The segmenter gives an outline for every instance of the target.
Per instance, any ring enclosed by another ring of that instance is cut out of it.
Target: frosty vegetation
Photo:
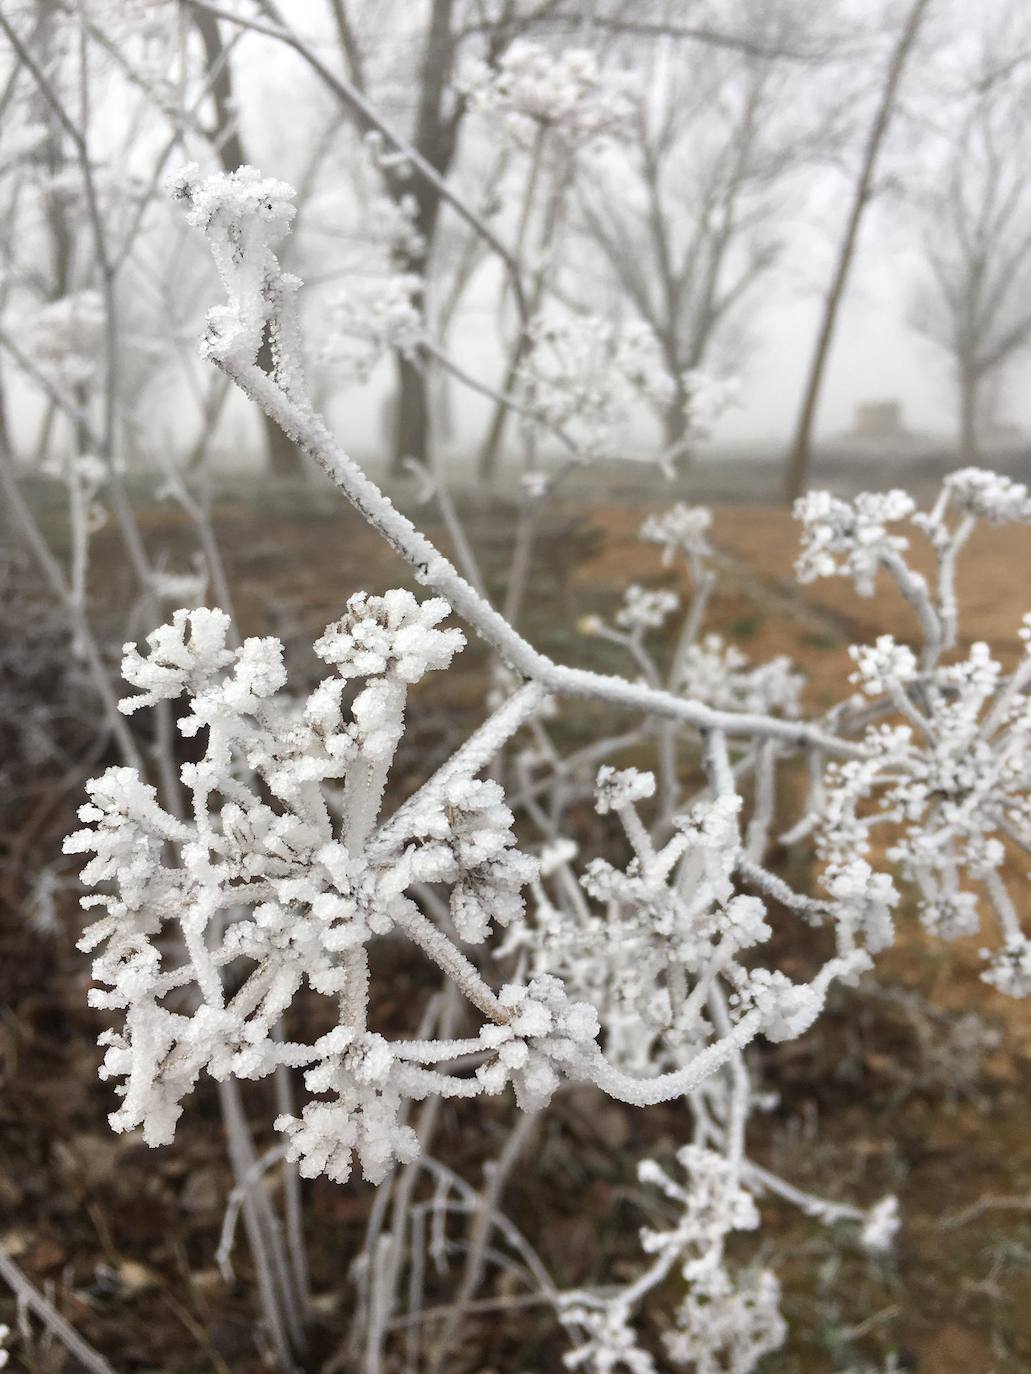
[[[100,1071],[114,1129],[171,1150],[203,1087],[215,1083],[234,1182],[215,1259],[228,1282],[242,1229],[255,1273],[256,1340],[270,1369],[311,1370],[312,1297],[305,1244],[306,1181],[376,1189],[365,1235],[339,1279],[346,1366],[367,1374],[447,1374],[467,1337],[468,1315],[534,1304],[548,1311],[568,1368],[587,1374],[752,1374],[787,1338],[779,1281],[762,1240],[763,1204],[777,1198],[876,1257],[887,1255],[905,1218],[894,1196],[846,1197],[833,1177],[819,1196],[756,1162],[753,1120],[777,1101],[761,1067],[762,1044],[797,1040],[851,998],[908,921],[938,942],[977,936],[987,997],[1031,994],[1031,944],[1018,919],[1031,844],[1031,614],[1018,663],[984,643],[962,649],[956,566],[976,525],[1031,524],[1026,486],[972,465],[951,474],[928,511],[902,491],[800,498],[798,581],[843,577],[866,599],[894,586],[912,612],[912,635],[852,646],[853,672],[828,708],[809,706],[803,667],[786,657],[751,661],[709,613],[721,568],[709,509],[677,501],[643,521],[639,535],[656,568],[676,568],[680,592],[632,583],[612,606],[575,626],[623,670],[607,674],[553,661],[522,630],[541,518],[569,475],[622,457],[643,414],[659,433],[653,465],[672,475],[735,402],[733,310],[778,255],[766,221],[812,135],[794,124],[793,86],[777,59],[821,35],[783,25],[778,5],[747,6],[756,40],[731,80],[720,43],[688,92],[657,58],[646,82],[584,41],[535,41],[531,17],[555,7],[510,5],[465,61],[453,51],[410,139],[368,94],[380,75],[349,52],[340,76],[293,25],[291,5],[87,1],[0,19],[12,55],[0,179],[30,169],[9,199],[0,347],[43,417],[21,454],[0,409],[0,484],[47,607],[0,628],[29,662],[11,711],[25,727],[0,764],[5,789],[26,792],[34,769],[67,759],[63,730],[88,712],[91,737],[71,786],[94,771],[64,852],[80,874],[91,1004],[102,1016]],[[269,450],[320,469],[396,556],[398,584],[382,594],[332,584],[333,618],[314,640],[318,681],[289,680],[283,634],[244,638],[211,516],[209,453],[231,406],[262,421]],[[562,1288],[506,1210],[504,1191],[554,1101],[577,1098],[673,1111],[680,1130],[669,1159],[635,1158],[641,1226],[635,1266]],[[433,444],[429,401],[447,382],[474,392],[491,410],[478,465],[488,483],[508,424],[522,452],[509,572],[496,607]],[[247,164],[230,73],[245,35],[298,59],[330,106],[299,190]],[[316,398],[371,377],[386,362],[402,392],[395,458],[448,533],[449,559],[338,444]],[[489,657],[474,727],[437,769],[401,767],[407,731],[475,635]],[[296,224],[318,218],[317,169],[345,124],[356,218],[332,277],[302,293]],[[17,1332],[0,1327],[0,1366],[38,1321],[92,1374],[113,1368],[2,1252],[0,1276],[19,1299]],[[483,260],[492,267],[501,379],[471,369],[448,340],[456,305]],[[97,531],[116,527],[134,592],[118,674],[90,599]],[[159,481],[196,545],[190,560],[151,548],[126,481],[131,454]],[[442,1102],[506,1123],[481,1180],[462,1177],[441,1139]],[[119,55],[119,79],[140,98],[140,142],[105,146],[94,120],[99,52]],[[420,966],[425,996],[396,1035],[383,1033],[381,955],[398,950]],[[585,228],[622,295],[577,298],[560,257]],[[148,435],[138,413],[178,361],[196,415]],[[17,247],[44,226],[64,248],[52,291],[32,291]],[[42,474],[54,486],[70,535],[58,549],[23,488]],[[33,879],[32,926],[54,923],[67,873],[53,862]],[[208,307],[199,351],[182,364],[192,294]],[[573,713],[608,722],[575,750],[561,728]],[[449,176],[461,121],[475,129],[473,164]],[[804,931],[805,963],[779,966],[782,931]],[[772,855],[777,845],[800,857],[794,887]],[[346,4],[332,4],[343,50],[350,44]],[[731,133],[689,117],[712,105]]]
[[[137,767],[116,766],[93,780],[67,851],[89,855],[82,874],[93,919],[80,945],[94,955],[92,1003],[112,1013],[101,1072],[122,1099],[110,1123],[166,1145],[201,1075],[225,1082],[300,1071],[305,1100],[275,1120],[287,1160],[345,1185],[356,1163],[368,1180],[394,1192],[393,1237],[372,1235],[361,1267],[366,1338],[381,1341],[405,1266],[421,1267],[425,1223],[410,1181],[424,1168],[436,1182],[429,1223],[444,1228],[448,1207],[479,1206],[483,1223],[452,1315],[431,1353],[439,1368],[482,1273],[490,1230],[512,1245],[569,1336],[569,1368],[642,1374],[670,1365],[708,1374],[746,1374],[785,1337],[775,1272],[728,1256],[727,1237],[759,1228],[762,1195],[776,1193],[824,1224],[852,1224],[870,1251],[889,1247],[900,1220],[893,1197],[866,1204],[808,1195],[749,1161],[748,1121],[763,1099],[744,1052],[753,1039],[794,1039],[814,1026],[835,983],[853,987],[911,912],[939,939],[982,932],[986,981],[1013,997],[1031,992],[1031,953],[1002,869],[1008,853],[1031,847],[1028,782],[1031,656],[1007,673],[983,643],[957,658],[956,561],[976,522],[1031,521],[1026,489],[979,469],[955,472],[926,514],[900,491],[843,501],[816,492],[799,501],[801,579],[847,576],[862,596],[893,579],[914,611],[915,648],[884,637],[853,649],[855,693],[811,721],[801,712],[799,672],[786,660],[754,665],[704,625],[713,582],[706,511],[680,505],[646,522],[641,537],[691,570],[693,600],[631,587],[610,621],[583,625],[626,651],[625,680],[571,670],[541,657],[343,455],[308,402],[294,310],[298,284],[275,257],[293,215],[291,189],[247,168],[205,178],[188,168],[170,184],[193,226],[207,236],[228,295],[210,314],[203,352],[277,420],[409,562],[428,595],[355,593],[313,646],[327,673],[305,699],[288,694],[281,642],[272,637],[237,640],[224,610],[180,610],[122,657],[126,715],[175,703],[176,729],[203,749],[179,770],[184,804],[170,809]],[[513,1092],[527,1122],[578,1083],[637,1106],[682,1099],[685,1137],[675,1177],[645,1158],[638,1177],[672,1203],[673,1224],[641,1229],[641,1271],[631,1282],[558,1292],[498,1212],[500,1165],[479,1202],[425,1149],[426,1113],[413,1125],[410,1104]],[[451,611],[497,650],[499,684],[484,722],[409,798],[383,813],[391,763],[427,673],[446,670],[465,643]],[[447,995],[403,1041],[370,1031],[370,945],[409,940],[465,1003],[466,1035],[448,1033],[459,1012]],[[560,755],[547,723],[567,695],[623,706],[655,761],[651,771],[601,761],[620,744],[602,739],[579,758]],[[775,923],[789,919],[834,935],[810,980],[795,982],[763,956]],[[620,828],[625,860],[581,859],[568,801],[593,773],[594,810]],[[821,863],[813,891],[796,892],[763,864],[776,827],[793,843],[811,836]],[[686,1285],[659,1352],[640,1345],[634,1322],[643,1300],[676,1269]],[[283,1021],[304,986],[333,1005],[336,1026],[309,1044],[283,1035]],[[803,813],[787,822],[777,801],[778,775],[801,752],[811,779]],[[607,402],[625,367],[601,335],[578,358]],[[701,747],[707,787],[685,794],[676,760]],[[913,540],[929,542],[937,572],[928,580],[907,561]],[[603,426],[579,400],[548,418]],[[255,363],[265,330],[273,343],[273,374]],[[676,648],[663,672],[651,648],[661,638]]]

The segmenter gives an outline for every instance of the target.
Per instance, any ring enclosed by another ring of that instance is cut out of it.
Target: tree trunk
[[[978,413],[979,385],[977,377],[971,369],[964,368],[961,374],[959,390],[960,452],[962,462],[967,465],[978,466],[980,458],[978,431]]]
[[[433,0],[421,69],[419,100],[413,144],[441,176],[447,175],[455,153],[461,112],[446,113],[444,105],[455,62],[455,40],[452,30],[453,0]],[[397,358],[398,397],[392,468],[394,475],[400,473],[403,460],[410,457],[429,467],[430,463],[429,389],[427,373],[399,354]],[[425,244],[423,258],[402,264],[402,270],[416,272],[426,281],[439,219],[441,200],[436,188],[424,180],[394,184],[387,182],[396,199],[412,194],[417,206],[415,225]]]
[[[396,357],[398,386],[393,449],[393,470],[396,475],[401,469],[403,460],[410,457],[425,465],[429,455],[429,401],[427,379],[423,371],[399,353]]]
[[[675,397],[663,413],[662,419],[665,449],[666,453],[676,449],[675,463],[687,466],[690,458],[690,445],[684,444],[689,432],[690,417],[685,408],[687,398],[681,386],[678,384]]]
[[[825,301],[823,314],[785,474],[785,495],[788,501],[796,499],[806,487],[811,463],[812,436],[819,398],[841,304],[849,277],[862,220],[872,195],[872,186],[881,148],[896,106],[898,91],[908,58],[931,0],[914,0],[891,56],[881,97],[867,140],[865,151],[835,269]]]

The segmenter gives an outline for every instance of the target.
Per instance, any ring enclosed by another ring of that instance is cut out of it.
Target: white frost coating
[[[677,502],[665,512],[647,517],[641,528],[641,539],[662,545],[663,551],[663,563],[671,564],[675,552],[679,550],[689,557],[703,559],[709,557],[712,551],[707,536],[712,524],[712,512],[706,507],[692,507]]]
[[[897,1197],[890,1195],[885,1197],[869,1210],[861,1230],[861,1242],[866,1249],[875,1252],[890,1250],[901,1224]]]
[[[632,631],[644,631],[661,628],[669,617],[680,606],[677,594],[664,589],[651,590],[632,584],[624,592],[624,606],[616,613],[616,624]]]
[[[750,1215],[748,1197],[768,1188],[823,1221],[860,1221],[872,1249],[889,1241],[898,1221],[890,1198],[869,1210],[809,1197],[746,1159],[746,1124],[756,1102],[742,1050],[759,1035],[775,1041],[805,1032],[819,1014],[832,980],[851,982],[891,940],[899,896],[891,874],[875,871],[871,827],[890,832],[890,860],[918,891],[922,920],[940,935],[966,933],[979,922],[979,895],[990,903],[1002,939],[985,977],[1007,991],[1028,991],[1030,959],[1003,876],[1003,859],[1029,841],[1026,776],[1029,664],[1005,674],[984,645],[958,658],[955,559],[977,520],[1026,520],[1027,496],[1020,484],[969,470],[955,475],[925,515],[900,491],[846,502],[816,493],[798,505],[805,529],[800,576],[848,575],[866,595],[884,572],[915,611],[920,637],[912,646],[889,638],[852,650],[862,694],[815,721],[801,722],[800,680],[787,659],[755,667],[698,628],[712,586],[707,513],[682,506],[646,522],[642,534],[688,562],[693,593],[669,662],[645,640],[674,610],[671,593],[635,592],[615,625],[594,627],[634,656],[636,682],[559,667],[523,641],[338,448],[306,399],[295,321],[296,280],[280,272],[262,207],[240,198],[237,242],[253,244],[260,271],[215,247],[231,304],[208,331],[206,352],[329,473],[363,515],[501,657],[495,717],[384,823],[377,817],[386,771],[400,732],[408,674],[446,663],[453,651],[428,613],[395,623],[370,600],[328,633],[321,647],[342,672],[311,696],[304,715],[340,771],[322,773],[305,758],[284,761],[264,737],[273,724],[265,691],[277,674],[273,653],[254,649],[251,663],[201,688],[187,723],[222,729],[229,713],[250,711],[246,765],[270,772],[296,826],[275,839],[294,855],[305,825],[344,822],[284,893],[270,879],[252,913],[266,940],[283,947],[295,937],[294,906],[334,931],[315,934],[348,1039],[292,1048],[318,1099],[282,1125],[304,1170],[345,1175],[354,1150],[372,1177],[411,1153],[396,1104],[431,1094],[463,1096],[513,1085],[524,1107],[541,1108],[565,1080],[587,1080],[635,1106],[687,1097],[699,1150],[687,1195],[701,1203],[707,1177],[727,1176],[726,1228]],[[632,1325],[639,1301],[678,1262],[690,1267],[689,1290],[669,1337],[666,1361],[743,1374],[783,1338],[774,1275],[726,1263],[721,1241],[654,1243],[652,1268],[618,1292],[563,1295],[563,1314],[574,1341],[573,1368],[651,1371],[657,1362],[638,1345]],[[537,318],[524,361],[525,407],[546,423],[579,426],[572,444],[581,458],[610,448],[620,388],[665,395],[675,382],[653,367],[647,338],[624,340],[582,321],[553,325]],[[368,940],[392,930],[416,941],[488,1019],[465,1041],[382,1042],[364,1025]],[[590,746],[568,768],[539,719],[514,792],[474,776],[551,692],[617,704],[647,717],[616,747]],[[799,746],[807,750],[811,793],[793,837],[813,836],[825,866],[821,899],[797,892],[761,864],[774,817],[780,759]],[[838,948],[809,983],[796,984],[756,959],[784,910],[834,932]],[[596,858],[581,865],[561,826],[600,764],[608,770],[597,808],[630,852],[624,864]],[[449,936],[410,899],[415,886],[448,886],[447,907],[432,890],[426,907],[472,940],[508,923],[496,953],[508,963],[497,996]],[[119,848],[118,798],[95,807],[112,833],[107,860],[179,844],[185,864],[217,861],[177,832],[153,839],[155,797],[136,794],[141,844]],[[278,340],[271,372],[261,371],[237,344],[253,316]],[[684,796],[678,748],[697,745],[700,731],[709,796]],[[208,1003],[219,982],[188,920],[183,933]],[[514,846],[512,810],[537,827],[541,870]],[[912,536],[929,541],[938,569],[931,579],[906,562]],[[656,773],[615,768],[655,740]],[[340,682],[361,677],[346,728],[340,728]],[[142,694],[166,692],[168,678],[138,681]],[[302,884],[324,871],[308,910]],[[144,948],[131,979],[152,977]],[[133,872],[137,892],[147,884],[146,861]],[[222,208],[233,200],[216,186],[210,198]],[[260,278],[260,301],[239,303]],[[385,632],[412,629],[410,646]],[[472,1061],[448,1073],[447,1059]]]
[[[655,779],[653,774],[632,769],[617,770],[606,764],[598,772],[595,790],[596,806],[600,815],[629,806],[636,802],[653,796],[655,791]]]
[[[661,405],[668,402],[676,390],[674,380],[664,367],[656,339],[647,328],[634,324],[614,325],[611,320],[595,315],[557,316],[550,312],[533,317],[528,326],[529,347],[517,373],[516,396],[531,429],[565,434],[578,461],[585,462],[616,457],[628,441],[634,408],[643,401]]]
[[[450,606],[441,598],[433,598],[420,603],[406,590],[393,590],[378,598],[360,592],[349,599],[345,616],[329,626],[314,647],[317,654],[343,677],[389,675],[407,683],[417,682],[428,670],[447,668],[453,657],[465,644],[465,636],[457,629],[438,630],[434,628],[450,613]]]
[[[581,147],[602,139],[627,135],[637,108],[638,83],[632,75],[600,69],[595,51],[570,47],[557,53],[527,40],[518,40],[507,47],[495,68],[478,61],[467,64],[459,86],[474,108],[490,119],[500,121],[508,136],[520,147],[531,148],[543,129],[551,132],[562,142]]]
[[[445,667],[464,641],[459,631],[437,627],[449,609],[439,598],[420,604],[406,591],[356,596],[316,646],[335,672],[298,705],[276,700],[285,678],[279,641],[250,639],[234,651],[226,648],[229,620],[218,610],[181,611],[149,637],[148,656],[127,645],[125,671],[142,693],[122,704],[126,712],[186,695],[190,710],[178,720],[184,735],[206,732],[204,757],[181,768],[192,801],[189,821],[170,816],[133,768],[113,768],[89,784],[90,802],[79,813],[86,826],[66,840],[67,852],[92,854],[81,875],[86,885],[107,890],[83,903],[106,911],[86,932],[80,946],[95,951],[93,1005],[125,1013],[122,1029],[105,1032],[104,1076],[119,1079],[123,1105],[111,1120],[117,1130],[142,1126],[151,1145],[170,1140],[185,1096],[205,1070],[214,1077],[265,1077],[281,1063],[302,1067],[310,1091],[327,1095],[279,1124],[304,1172],[346,1178],[353,1149],[369,1178],[381,1179],[392,1161],[411,1156],[412,1133],[397,1121],[404,1100],[431,1090],[467,1095],[479,1085],[435,1078],[395,1057],[387,1041],[364,1030],[368,989],[365,946],[398,924],[407,929],[415,908],[406,890],[418,883],[448,883],[455,922],[466,939],[484,939],[491,920],[509,920],[522,909],[521,888],[537,874],[536,862],[515,850],[510,817],[497,784],[457,772],[415,795],[387,826],[376,827],[384,780],[403,728],[404,693],[428,671]],[[303,982],[339,1003],[341,1023],[311,1046],[276,1040],[271,1033]],[[467,754],[478,768],[507,737],[503,721]],[[354,677],[363,684],[346,712],[342,692]],[[184,952],[177,956],[165,937],[177,924]],[[193,985],[202,999],[192,1012],[180,993]],[[476,971],[454,966],[475,993]],[[230,996],[222,978],[231,969],[238,989]]]
[[[1016,482],[1003,475],[972,467],[959,470],[946,477],[943,486],[950,504],[964,512],[996,524],[1014,522],[1031,523],[1031,497],[1025,484]]]
[[[796,564],[799,581],[809,582],[821,577],[842,576],[851,578],[861,596],[872,596],[877,572],[886,556],[900,554],[909,547],[905,536],[890,533],[889,527],[910,516],[916,507],[907,493],[896,490],[886,493],[865,493],[850,502],[819,491],[808,493],[796,502],[795,515],[803,524],[803,550]]]

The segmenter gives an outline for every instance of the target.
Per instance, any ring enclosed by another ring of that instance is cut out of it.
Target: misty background
[[[46,385],[93,408],[106,311],[118,307],[113,384],[126,411],[116,441],[130,471],[200,462],[299,474],[296,457],[196,359],[194,343],[218,291],[203,249],[168,202],[163,181],[190,160],[206,171],[249,163],[298,187],[297,218],[286,261],[305,281],[306,348],[317,394],[347,445],[366,463],[439,460],[480,471],[526,465],[524,427],[498,418],[493,391],[525,390],[526,351],[497,244],[511,252],[541,318],[599,320],[647,332],[673,398],[629,397],[608,459],[650,460],[673,444],[682,473],[699,453],[781,461],[799,444],[845,460],[936,453],[979,462],[983,451],[1019,450],[1031,421],[1031,391],[1024,382],[1031,313],[1031,193],[1024,187],[1031,80],[1031,17],[1020,0],[861,0],[647,0],[632,5],[605,0],[308,0],[182,4],[143,0],[70,7],[26,0],[4,6],[23,53],[9,53],[0,139],[6,421],[19,465],[31,476],[51,446],[77,442]],[[570,133],[560,118],[562,100],[607,99],[625,106],[607,127]],[[685,419],[687,372],[734,391],[704,424]],[[495,237],[494,246],[404,159],[413,149]],[[94,196],[114,268],[104,296],[89,197]],[[538,422],[532,464],[555,456],[555,443]],[[25,55],[47,73],[52,100],[25,78]],[[69,135],[68,111],[86,115],[84,146]],[[56,360],[77,333],[86,365]],[[387,137],[362,114],[365,101],[387,126]]]

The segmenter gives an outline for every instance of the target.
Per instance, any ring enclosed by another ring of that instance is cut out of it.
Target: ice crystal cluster
[[[100,292],[86,289],[57,299],[38,308],[24,326],[24,336],[30,353],[50,379],[60,388],[69,390],[89,384],[96,374],[99,359],[103,356],[103,336],[107,317]]]
[[[559,975],[570,991],[598,1008],[607,1057],[630,1070],[652,1074],[691,1063],[699,1050],[734,1024],[779,1041],[801,1035],[818,1016],[832,978],[850,977],[868,965],[867,956],[853,948],[841,961],[832,960],[811,984],[794,984],[781,973],[741,961],[773,935],[762,899],[738,890],[735,879],[745,859],[739,828],[740,797],[728,794],[673,817],[673,837],[661,848],[653,845],[638,806],[656,793],[653,774],[604,766],[597,777],[595,803],[598,814],[617,816],[632,856],[623,869],[600,857],[590,860],[578,875],[572,867],[572,854],[554,847],[544,858],[531,909],[508,935],[502,953],[522,950],[532,972]]]
[[[308,1088],[322,1096],[279,1124],[306,1170],[346,1179],[353,1150],[372,1179],[412,1151],[412,1133],[398,1120],[403,1099],[449,1088],[448,1080],[422,1067],[426,1046],[395,1047],[367,1028],[367,943],[418,915],[407,890],[419,883],[450,884],[451,918],[464,939],[476,941],[520,912],[522,889],[537,867],[515,847],[510,814],[495,783],[456,773],[419,794],[385,824],[378,818],[390,763],[402,735],[408,689],[431,670],[445,668],[464,642],[460,630],[439,627],[448,605],[395,590],[380,598],[356,594],[314,647],[331,672],[298,707],[277,699],[286,682],[279,640],[254,638],[230,648],[228,616],[212,609],[183,610],[149,636],[147,654],[126,645],[122,673],[138,691],[120,704],[126,713],[186,698],[177,725],[183,736],[203,738],[203,755],[180,770],[190,798],[189,816],[172,815],[134,769],[114,767],[90,783],[80,830],[66,841],[67,852],[88,854],[82,881],[105,890],[83,902],[104,912],[83,936],[82,947],[95,953],[93,1004],[122,1014],[122,1026],[105,1034],[104,1076],[118,1080],[123,1103],[111,1122],[118,1130],[140,1126],[151,1145],[170,1141],[185,1098],[200,1076],[259,1078],[286,1064],[304,1069]],[[478,1079],[449,1083],[456,1092],[500,1089],[515,1073],[533,1099],[548,1076],[546,1047],[572,1014],[544,988],[513,993],[503,1027],[492,1027],[491,1054]],[[277,1039],[272,1034],[303,983],[338,1004],[342,1023],[309,1046]]]
[[[296,291],[300,281],[281,271],[274,252],[289,230],[295,214],[295,192],[290,185],[261,175],[254,167],[242,166],[232,173],[202,177],[197,164],[188,164],[167,181],[170,195],[184,206],[188,223],[203,232],[228,295],[227,305],[211,309],[202,350],[208,357],[249,364],[257,357],[267,325],[277,362],[299,361],[300,345],[297,336],[284,337],[284,293]]]
[[[326,311],[326,329],[320,354],[337,376],[366,382],[379,361],[395,353],[410,359],[416,356],[427,335],[423,304],[424,283],[415,266],[425,257],[425,242],[417,227],[417,203],[411,194],[395,197],[377,194],[365,210],[367,222],[375,227],[375,239],[361,242],[343,267],[343,283],[329,298]],[[379,165],[387,158],[374,142]]]
[[[559,316],[548,313],[534,318],[529,327],[530,344],[518,374],[517,398],[531,415],[533,427],[543,433],[568,430],[579,458],[584,461],[617,456],[635,405],[645,402],[662,403],[673,392],[673,381],[661,363],[653,336],[646,328],[633,325],[618,326],[600,316],[586,315]]]
[[[637,109],[638,84],[631,75],[601,68],[593,50],[572,48],[555,53],[533,42],[520,40],[509,45],[495,69],[482,62],[470,63],[460,85],[471,104],[487,118],[500,123],[513,143],[528,150],[546,130],[570,147],[582,147],[606,138],[621,138],[631,125]]]
[[[872,594],[878,574],[888,573],[917,613],[924,638],[920,653],[886,634],[850,650],[856,668],[852,678],[869,704],[861,757],[828,764],[812,819],[818,851],[826,862],[825,885],[834,896],[874,883],[868,861],[882,847],[890,863],[912,886],[920,919],[930,934],[950,940],[984,931],[989,913],[995,940],[983,950],[986,982],[1018,998],[1031,994],[1031,944],[1022,930],[1012,887],[1026,882],[1026,856],[1013,873],[1013,847],[1025,857],[1031,844],[1031,621],[1026,617],[1019,634],[1025,651],[1009,674],[987,644],[975,641],[963,655],[957,654],[956,557],[978,519],[994,524],[1031,521],[1031,500],[1024,485],[990,472],[966,468],[947,477],[939,500],[929,514],[916,513],[914,503],[900,492],[884,498],[860,497],[853,503],[814,494],[798,504],[806,541],[799,567],[802,577],[848,575],[863,595]],[[890,900],[874,899],[856,928],[839,928],[849,946],[858,940],[874,951],[892,943]],[[905,560],[911,538],[896,527],[906,519],[929,540],[940,567],[935,587]]]

